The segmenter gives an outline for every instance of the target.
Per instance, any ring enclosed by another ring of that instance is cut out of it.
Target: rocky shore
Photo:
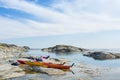
[[[1,80],[6,79],[17,77],[20,77],[25,75],[25,71],[24,73],[23,69],[21,69],[21,68],[17,66],[13,66],[9,64],[4,64],[0,65],[0,80],[3,79]]]
[[[19,60],[23,59],[21,60],[31,60],[26,58],[31,56],[25,56],[21,53],[26,52],[30,50],[30,48],[26,46],[20,47],[22,46],[18,46],[11,44],[0,43],[0,57],[1,61],[4,61],[6,59],[8,60],[4,63],[0,64],[0,73],[1,71],[0,75],[0,79],[8,79],[18,77],[24,76],[26,73],[26,71],[36,72],[40,73],[44,73],[50,75],[62,75],[67,73],[62,70],[53,68],[47,68],[36,66],[31,66],[33,67],[25,65],[21,67],[17,61],[17,60],[21,59]],[[64,59],[48,58],[50,59],[48,59],[43,62],[48,62],[58,64],[66,63],[69,61]],[[15,60],[10,58],[17,56],[17,58]],[[35,57],[34,57],[32,58],[37,58]]]
[[[26,46],[23,46],[23,47],[12,44],[0,43],[0,62],[1,60],[0,69],[0,79],[7,79],[15,77],[19,77],[25,75],[25,72],[18,66],[13,66],[6,61],[4,60],[9,60],[9,58],[11,58],[20,55],[18,54],[23,54],[21,53],[26,52],[30,50],[30,48]]]
[[[10,44],[0,43],[0,59],[4,59],[8,58],[13,57],[18,54],[29,51],[31,49],[29,47],[25,46],[23,46],[23,47],[12,44]]]
[[[29,50],[30,48],[26,46],[24,46],[22,47],[11,44],[0,43],[0,59],[1,61],[5,59],[8,59],[11,63],[10,63],[6,62],[7,63],[1,63],[0,66],[0,79],[8,79],[12,78],[11,79],[15,77],[20,77],[25,75],[27,71],[29,71],[37,73],[44,73],[49,75],[64,75],[66,74],[66,72],[60,69],[50,68],[36,66],[32,66],[32,67],[27,65],[20,67],[22,66],[13,66],[10,64],[12,63],[16,63],[18,59],[29,60],[31,60],[27,58],[31,57],[31,56],[25,56],[21,54],[24,52],[30,51]],[[83,56],[91,57],[98,60],[116,59],[119,59],[120,58],[120,54],[119,53],[115,53],[102,51],[94,51],[87,49],[77,47],[66,45],[55,45],[57,46],[47,48],[43,48],[42,51],[56,53],[64,53],[62,54],[69,53],[73,53],[77,52],[78,53],[82,53]],[[90,67],[90,66],[85,64],[85,66],[82,61],[79,65],[77,64],[74,65],[72,70],[75,71],[73,72],[79,71],[75,74],[80,75],[86,74],[89,75],[91,77],[102,75],[101,74],[101,69],[97,68]],[[46,59],[48,60],[44,60],[44,62],[48,62],[58,64],[62,64],[64,63],[69,65],[72,64],[69,60],[62,58],[64,59],[50,58]],[[13,61],[12,60],[10,61],[9,58],[14,57],[16,56],[14,55],[17,55],[17,59]],[[65,80],[68,80],[69,79],[68,76]],[[83,79],[86,80],[93,80],[91,79]],[[83,80],[82,78],[79,80]],[[33,57],[32,55],[33,58],[37,58],[35,57]],[[62,78],[60,77],[59,77],[60,79]],[[70,78],[71,80],[71,75]],[[99,71],[100,73],[98,73]],[[63,77],[64,80],[64,76]],[[35,78],[34,80],[36,80]],[[74,79],[74,76],[73,77]]]

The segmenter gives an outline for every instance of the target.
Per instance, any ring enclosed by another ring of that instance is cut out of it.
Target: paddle
[[[74,63],[69,67],[73,67],[75,63]]]
[[[76,74],[71,70],[69,71],[73,73],[71,74]]]

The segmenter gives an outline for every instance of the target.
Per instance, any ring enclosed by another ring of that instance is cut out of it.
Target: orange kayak
[[[28,61],[18,60],[18,62],[22,63],[23,65],[23,63],[27,65],[34,66],[40,66],[50,68],[65,69],[70,69],[71,66],[67,66],[59,64],[48,63],[42,62],[37,62],[33,61],[35,62]]]
[[[45,66],[46,64],[48,68],[52,68],[63,69],[70,69],[71,66],[67,66],[58,64],[49,63],[48,65],[48,63],[44,63]]]
[[[44,62],[38,62],[32,61],[34,62],[30,61],[20,60],[16,60],[21,64],[24,64],[34,66],[40,66],[44,65]]]

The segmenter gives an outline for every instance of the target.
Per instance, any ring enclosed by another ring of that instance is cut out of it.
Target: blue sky
[[[120,48],[120,40],[119,36],[120,32],[120,5],[120,0],[0,0],[0,42],[14,43],[20,45],[26,45],[34,47],[44,47],[59,44],[68,44],[77,46],[81,46],[87,48]]]

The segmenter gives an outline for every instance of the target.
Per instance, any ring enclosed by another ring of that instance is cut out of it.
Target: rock
[[[17,60],[10,59],[9,62],[11,65],[18,66],[19,65],[19,61],[18,63]]]
[[[8,64],[3,64],[5,65],[0,65],[0,79],[7,79],[16,77],[20,77],[25,75],[25,73],[22,69],[17,66],[12,66]]]
[[[120,58],[120,54],[114,54],[116,59],[119,58]]]
[[[13,62],[15,63],[11,63],[11,65],[17,66],[21,64],[17,62]]]
[[[18,54],[18,58],[29,57],[31,55],[20,53]]]
[[[26,46],[24,46],[22,47],[26,50],[30,50],[30,47]]]
[[[9,48],[15,48],[19,50],[19,49],[23,51],[24,52],[25,52],[31,49],[27,46],[24,46],[22,47],[12,44],[0,43],[1,48],[2,47]]]
[[[53,68],[47,68],[35,66],[34,66],[30,69],[32,69],[32,71],[40,72],[49,74],[50,75],[59,75],[64,74],[66,73],[62,70]]]
[[[29,51],[30,48],[26,46],[21,47],[19,46],[13,45],[15,44],[10,44],[0,43],[0,59],[4,59],[8,58],[13,57],[18,54],[15,53],[22,53],[28,51]]]
[[[49,52],[62,53],[76,52],[79,52],[87,50],[87,49],[80,48],[72,46],[66,45],[57,45],[53,47],[45,48],[41,49],[42,51]]]
[[[97,52],[89,52],[88,54],[84,54],[84,56],[88,56],[93,58],[96,59],[100,60],[111,59],[115,59],[120,58],[120,54],[117,54],[109,52],[105,52],[101,51],[99,52],[95,51]]]

